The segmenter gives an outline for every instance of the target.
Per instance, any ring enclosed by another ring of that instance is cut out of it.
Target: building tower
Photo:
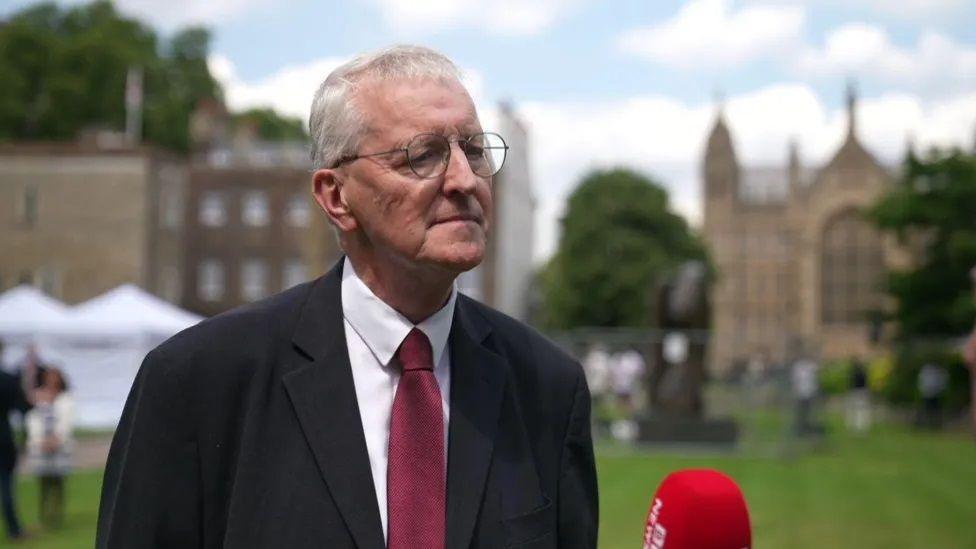
[[[735,206],[738,189],[739,167],[731,136],[725,120],[724,113],[720,105],[715,124],[707,140],[702,170],[702,176],[704,183],[704,227],[706,235],[717,231],[722,231],[730,220]]]

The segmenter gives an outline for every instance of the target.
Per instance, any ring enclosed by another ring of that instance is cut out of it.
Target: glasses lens
[[[507,147],[503,139],[496,133],[483,133],[468,137],[465,149],[467,160],[473,172],[484,177],[495,175],[501,168],[504,163],[507,151]]]
[[[437,176],[443,171],[447,164],[450,152],[450,145],[447,139],[441,135],[431,134],[422,134],[413,138],[407,146],[407,156],[412,170],[421,178],[428,178]]]

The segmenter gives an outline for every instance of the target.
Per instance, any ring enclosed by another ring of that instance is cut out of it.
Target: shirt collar
[[[341,296],[343,316],[361,338],[379,363],[385,367],[389,365],[400,345],[412,328],[416,327],[426,334],[431,343],[433,364],[436,369],[447,346],[447,342],[452,324],[457,294],[456,285],[452,287],[450,296],[446,304],[439,310],[416,326],[408,319],[377,297],[359,277],[348,258],[344,258],[341,286]]]

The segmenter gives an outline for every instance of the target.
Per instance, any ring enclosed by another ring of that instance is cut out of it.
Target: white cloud
[[[934,31],[924,31],[912,48],[903,48],[892,43],[886,31],[878,26],[860,23],[855,23],[842,26],[829,33],[822,48],[808,48],[801,56],[796,68],[802,74],[817,76],[837,76],[854,75],[858,77],[874,77],[890,84],[898,84],[911,89],[925,92],[938,91],[942,93],[976,87],[976,47],[960,44]]]
[[[663,65],[692,69],[723,67],[740,64],[762,57],[777,55],[792,48],[800,39],[805,20],[804,8],[796,6],[750,5],[734,10],[732,0],[696,0],[687,4],[672,18],[660,24],[629,30],[618,37],[617,45],[622,51],[640,56]]]
[[[373,0],[388,25],[398,30],[410,32],[414,31],[427,32],[451,28],[477,28],[504,35],[533,35],[545,30],[576,7],[581,0],[540,0],[529,2],[518,0]]]
[[[558,242],[558,224],[566,199],[583,175],[595,168],[621,165],[633,167],[655,177],[668,188],[674,208],[695,224],[700,223],[701,205],[699,169],[705,141],[715,118],[715,106],[706,103],[690,104],[663,96],[650,96],[599,104],[552,102],[524,102],[518,110],[527,119],[531,138],[531,158],[535,181],[534,192],[539,201],[536,223],[536,261],[541,262],[550,256]],[[829,109],[807,84],[786,83],[773,85],[728,99],[724,107],[741,162],[746,165],[785,165],[789,139],[797,138],[804,163],[814,166],[822,165],[837,148],[846,132],[846,112],[843,108]],[[903,156],[907,135],[913,134],[920,149],[930,146],[971,146],[976,120],[976,92],[929,103],[909,94],[888,94],[860,101],[858,112],[859,135],[864,145],[887,165],[897,164]]]
[[[307,120],[313,95],[319,85],[331,71],[346,61],[346,58],[330,57],[317,60],[304,64],[287,66],[268,76],[252,81],[243,81],[237,74],[233,64],[225,55],[213,54],[208,59],[208,65],[213,75],[223,86],[226,103],[231,110],[241,110],[254,107],[271,107],[281,113]]]
[[[321,82],[336,68],[350,59],[335,57],[322,58],[303,64],[287,66],[269,75],[253,81],[245,81],[240,78],[232,61],[224,55],[213,54],[208,57],[208,66],[212,74],[223,87],[227,106],[234,111],[257,107],[270,107],[281,113],[300,118],[307,122],[313,96]],[[478,71],[462,68],[462,81],[471,95],[485,127],[489,127],[496,121],[497,113],[491,103],[486,99],[483,75]]]
[[[971,2],[967,0],[774,0],[779,4],[814,6],[818,5],[835,10],[862,10],[866,9],[875,14],[901,20],[916,22],[921,19],[931,21],[953,16],[959,12],[971,7]],[[757,3],[768,4],[770,0],[753,0]]]

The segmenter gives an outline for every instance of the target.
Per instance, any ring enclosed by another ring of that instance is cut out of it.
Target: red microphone
[[[751,531],[747,507],[740,489],[732,479],[717,471],[705,469],[679,471],[671,474],[663,481],[653,499],[647,517],[642,549],[749,549],[751,545]]]

